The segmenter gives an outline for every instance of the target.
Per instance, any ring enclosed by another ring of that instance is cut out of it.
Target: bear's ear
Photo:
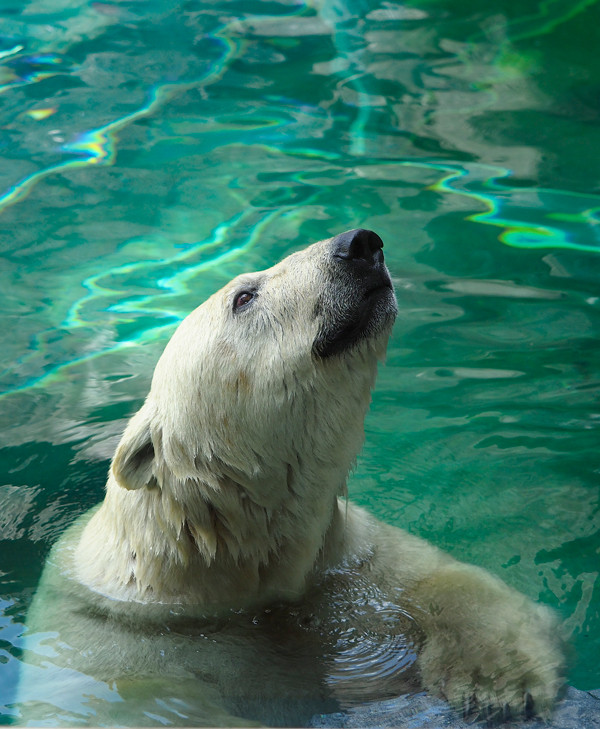
[[[120,486],[131,490],[156,484],[153,467],[155,455],[154,446],[152,441],[150,427],[149,409],[147,403],[132,418],[128,424],[114,456],[111,467],[115,479]]]

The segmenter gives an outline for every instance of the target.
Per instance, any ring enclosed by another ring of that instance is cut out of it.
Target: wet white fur
[[[481,569],[458,563],[426,542],[378,522],[362,510],[338,500],[363,439],[363,424],[379,362],[384,354],[391,324],[343,356],[320,360],[312,356],[312,344],[323,321],[314,311],[319,296],[332,309],[338,305],[327,241],[293,255],[267,271],[235,279],[186,318],[168,344],[156,368],[147,400],[128,425],[112,462],[104,502],[94,514],[72,527],[54,549],[30,618],[31,630],[55,630],[63,643],[83,646],[76,668],[103,681],[120,679],[117,658],[111,675],[110,656],[96,659],[94,651],[103,639],[102,628],[86,629],[69,605],[74,600],[128,620],[171,612],[193,615],[264,606],[274,601],[315,600],[310,589],[329,570],[349,570],[353,564],[367,565],[368,578],[401,596],[424,637],[418,665],[425,686],[460,707],[475,703],[482,707],[523,709],[530,694],[540,712],[549,712],[560,683],[561,654],[554,641],[555,624],[550,614]],[[161,675],[159,670],[144,664],[139,645],[123,628],[120,643],[138,673]],[[257,300],[245,311],[233,312],[233,299],[239,291],[259,286]],[[48,607],[48,595],[62,603],[60,610]]]
[[[169,342],[157,366],[147,400],[128,425],[111,466],[105,501],[86,529],[76,552],[77,575],[90,588],[122,600],[199,603],[216,607],[242,606],[281,598],[294,599],[304,591],[318,558],[331,562],[331,555],[321,555],[325,536],[332,526],[336,501],[363,440],[363,422],[376,374],[377,360],[383,356],[389,330],[362,344],[352,357],[316,361],[311,352],[319,323],[313,313],[318,286],[323,286],[327,260],[322,247],[316,246],[290,257],[268,271],[236,279],[187,317]],[[231,308],[234,294],[259,282],[261,287],[251,311],[235,314]],[[141,467],[135,455],[152,441],[155,458]]]

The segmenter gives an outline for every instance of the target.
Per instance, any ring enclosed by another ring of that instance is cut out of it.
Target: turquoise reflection
[[[173,327],[180,322],[187,313],[169,305],[169,298],[189,292],[189,287],[194,278],[208,269],[213,269],[245,255],[257,244],[266,227],[290,211],[273,211],[261,215],[253,211],[246,211],[218,226],[209,238],[189,247],[178,255],[155,261],[142,261],[119,266],[89,277],[82,282],[88,293],[74,302],[59,330],[74,332],[79,329],[87,331],[101,319],[112,319],[116,329],[132,321],[142,312],[150,323],[142,328],[134,328],[116,341],[107,342],[104,347],[97,347],[81,355],[57,362],[43,373],[1,393],[0,398],[36,387],[46,386],[63,378],[73,366],[91,361],[113,352],[159,339],[166,339]],[[45,353],[45,346],[52,332],[41,332],[31,344],[29,352],[16,363],[19,367]],[[131,296],[132,288],[141,284],[158,287],[157,293],[140,296]]]
[[[546,0],[539,3],[538,12],[529,13],[525,16],[512,20],[509,25],[511,42],[513,42],[550,33],[560,25],[565,23],[595,4],[597,0],[552,0]],[[491,27],[493,33],[493,23]]]
[[[18,87],[36,83],[61,73],[67,73],[70,69],[70,64],[63,59],[60,55],[53,53],[19,56],[24,49],[23,45],[17,44],[12,47],[0,53],[0,60],[3,64],[0,68],[0,94],[4,93]]]
[[[498,239],[507,245],[520,248],[568,248],[581,251],[600,252],[599,225],[600,198],[596,196],[548,189],[515,187],[510,187],[510,173],[507,169],[478,165],[460,167],[429,163],[422,166],[443,170],[447,173],[430,188],[439,192],[463,196],[483,205],[487,210],[466,217],[470,221],[502,228]],[[562,228],[551,225],[553,221],[561,222]]]
[[[147,103],[136,110],[95,129],[81,132],[73,142],[63,144],[62,148],[71,158],[38,170],[22,179],[0,196],[0,210],[25,198],[38,182],[55,173],[96,164],[113,164],[116,151],[116,134],[137,120],[152,115],[171,98],[192,88],[209,85],[218,81],[231,62],[238,55],[242,45],[240,41],[225,36],[220,32],[213,34],[212,39],[220,44],[223,49],[220,59],[211,66],[205,76],[190,82],[158,85],[149,91]],[[0,93],[17,85],[24,85],[37,82],[55,74],[47,67],[63,66],[63,59],[55,53],[26,59],[27,72],[11,81],[0,88]],[[9,52],[19,53],[23,46],[17,46]]]
[[[86,292],[73,302],[59,328],[63,332],[93,332],[98,326],[113,326],[117,336],[107,341],[95,342],[93,351],[65,360],[62,352],[52,368],[7,391],[4,395],[34,387],[44,386],[60,377],[65,369],[123,348],[164,338],[188,311],[181,310],[180,300],[203,273],[242,257],[261,239],[266,229],[283,216],[302,222],[303,212],[285,199],[284,194],[279,205],[270,210],[244,209],[217,226],[210,235],[173,255],[153,260],[133,261],[90,274],[81,283]],[[599,201],[596,196],[530,188],[509,187],[509,171],[483,165],[456,166],[441,163],[409,160],[391,162],[372,160],[361,165],[361,174],[368,179],[370,168],[388,167],[396,180],[402,178],[401,168],[416,168],[439,173],[440,179],[427,188],[442,195],[460,196],[486,209],[466,217],[470,222],[499,228],[499,240],[509,246],[521,248],[566,248],[583,251],[599,252],[597,233]],[[323,155],[312,149],[292,149],[287,151],[262,144],[264,155],[270,159],[293,158],[298,171],[288,175],[288,183],[300,183],[310,191],[303,203],[317,206],[331,194],[330,189],[314,184],[310,173],[303,169],[308,162],[316,160],[326,163],[326,172],[320,174],[343,184],[357,183],[345,168],[343,158],[333,154]],[[105,132],[96,149],[90,141],[88,158],[79,164],[91,164],[98,159],[109,165],[115,141]],[[42,332],[35,339],[27,354],[20,359],[19,366],[42,357],[51,332]],[[17,201],[14,193],[4,198],[5,205]]]
[[[293,182],[307,191],[300,204],[328,208],[332,191],[357,183],[356,157],[362,168],[377,167],[423,169],[439,174],[439,180],[422,186],[443,196],[456,197],[483,210],[468,215],[469,222],[497,228],[499,241],[511,247],[529,249],[559,248],[598,253],[598,196],[511,185],[511,170],[482,164],[458,164],[436,159],[385,159],[367,154],[371,118],[381,101],[373,91],[373,80],[365,66],[363,41],[349,22],[358,6],[334,2],[321,7],[316,15],[307,3],[300,3],[283,16],[252,17],[225,23],[206,37],[217,44],[220,53],[203,75],[186,82],[158,84],[150,88],[143,106],[94,129],[80,132],[74,140],[60,145],[64,158],[23,178],[0,195],[0,211],[23,200],[42,179],[69,169],[113,165],[118,150],[118,134],[140,120],[157,116],[169,103],[189,90],[202,90],[222,80],[225,73],[244,56],[251,38],[263,38],[283,27],[284,17],[303,18],[317,36],[330,34],[339,53],[338,89],[347,84],[356,90],[355,116],[349,122],[349,154],[322,149],[281,133],[290,120],[304,113],[306,125],[330,113],[319,106],[309,107],[274,93],[255,119],[252,109],[243,116],[218,116],[206,131],[198,121],[190,134],[187,118],[169,120],[169,129],[178,144],[188,135],[193,140],[210,134],[213,147],[224,149],[237,137],[241,146],[261,148],[267,161],[292,161],[293,173],[275,172],[284,183],[273,195],[269,191],[260,198],[263,208],[253,200],[250,210],[245,195],[238,195],[238,210],[196,242],[179,253],[150,261],[131,261],[88,274],[81,282],[85,293],[70,304],[58,331],[83,333],[100,326],[112,326],[117,335],[94,344],[93,352],[65,358],[52,352],[53,365],[43,373],[28,379],[8,392],[43,385],[61,375],[63,369],[130,345],[163,337],[184,315],[176,299],[186,293],[197,276],[245,254],[255,243],[264,229],[282,215],[303,220],[290,195]],[[63,57],[49,52],[22,57],[23,45],[17,44],[3,52],[5,80],[1,93],[20,85],[32,84],[69,68]],[[539,14],[509,23],[510,33],[546,32],[590,4],[584,1],[569,7],[559,1],[542,3]],[[18,364],[41,359],[52,336],[51,330],[40,332]],[[387,10],[378,14],[364,7],[365,16],[372,24],[394,19]],[[315,183],[308,162],[322,162],[324,170]],[[55,109],[31,110],[32,119],[43,119]],[[331,125],[343,123],[331,111]],[[392,176],[401,183],[401,171]],[[232,190],[238,181],[228,181]],[[497,71],[503,59],[497,58]]]
[[[0,212],[6,207],[23,200],[40,181],[52,174],[69,169],[77,168],[99,163],[110,164],[114,161],[115,151],[115,133],[137,119],[150,115],[163,101],[170,91],[168,87],[154,89],[151,93],[149,102],[141,108],[134,112],[92,131],[81,133],[76,141],[63,145],[63,150],[69,153],[77,155],[78,159],[70,159],[41,169],[36,171],[9,188],[5,193],[0,196]]]

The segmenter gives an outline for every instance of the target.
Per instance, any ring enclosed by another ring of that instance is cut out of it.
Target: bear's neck
[[[75,554],[76,571],[79,580],[95,591],[115,599],[156,603],[193,605],[210,611],[250,607],[276,600],[295,600],[305,591],[316,565],[321,569],[335,563],[341,556],[344,530],[343,519],[334,493],[338,490],[320,483],[321,497],[306,501],[290,497],[274,511],[256,504],[240,489],[235,497],[231,487],[228,492],[213,493],[210,501],[198,497],[198,484],[193,502],[159,488],[125,491],[111,476],[108,481],[106,498],[85,528]]]
[[[376,372],[376,356],[367,348],[346,361],[324,363],[322,373],[294,399],[294,410],[286,415],[293,421],[283,437],[272,428],[271,442],[260,436],[231,461],[231,443],[223,442],[220,449],[201,448],[177,439],[177,431],[170,432],[163,418],[161,438],[153,438],[155,486],[142,486],[131,490],[118,483],[111,467],[105,500],[84,531],[75,555],[78,580],[96,591],[121,600],[204,606],[208,609],[239,608],[302,596],[313,574],[335,564],[342,555],[345,532],[337,500],[364,437],[363,424]],[[332,392],[344,393],[334,398]]]

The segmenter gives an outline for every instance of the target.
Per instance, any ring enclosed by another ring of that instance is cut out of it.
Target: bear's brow
[[[265,279],[265,275],[252,274],[243,274],[236,280],[234,285],[230,289],[230,293],[237,293],[247,288],[253,291],[257,291],[263,284]]]

